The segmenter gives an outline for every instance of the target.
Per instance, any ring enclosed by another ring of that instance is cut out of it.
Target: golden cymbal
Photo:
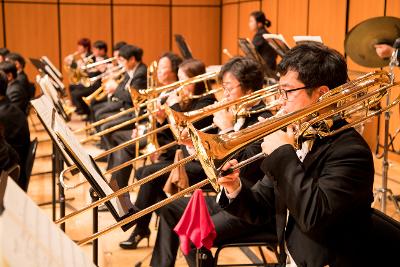
[[[346,35],[345,42],[345,49],[346,53],[353,61],[362,66],[374,68],[387,66],[389,63],[389,59],[382,59],[376,54],[375,45],[378,44],[384,44],[393,45],[395,39],[400,38],[400,18],[386,16],[384,17],[377,17],[366,20],[353,27],[350,32]]]

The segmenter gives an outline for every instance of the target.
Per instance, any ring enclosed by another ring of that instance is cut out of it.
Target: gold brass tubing
[[[163,146],[152,152],[144,154],[123,163],[115,167],[104,172],[103,175],[106,175],[112,173],[130,165],[135,162],[141,159],[143,159],[162,150],[165,150],[170,148],[179,143],[177,141],[173,141]]]
[[[172,164],[165,168],[161,169],[154,173],[144,178],[137,181],[130,185],[120,189],[109,195],[96,201],[81,209],[73,212],[55,221],[56,224],[60,224],[92,208],[97,207],[113,198],[117,197],[132,190],[134,188],[141,185],[153,180],[158,177],[170,171],[175,168],[185,164],[195,159],[197,155],[193,155],[183,159],[178,162]]]
[[[115,229],[120,227],[143,216],[152,212],[174,201],[179,198],[183,197],[188,194],[210,183],[211,182],[207,179],[199,182],[161,201],[135,213],[128,217],[114,224],[109,226],[102,230],[77,242],[78,245],[83,245],[97,238],[110,232]]]
[[[141,116],[130,119],[119,124],[106,129],[102,131],[89,136],[80,141],[82,144],[87,143],[87,142],[92,140],[96,137],[100,137],[106,134],[113,132],[126,126],[136,122],[137,121],[147,118],[149,115],[150,117],[150,113],[148,113],[141,115]]]

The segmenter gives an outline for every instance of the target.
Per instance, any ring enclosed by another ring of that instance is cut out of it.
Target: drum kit
[[[387,16],[372,18],[364,21],[355,26],[347,35],[345,39],[345,49],[346,55],[350,57],[354,62],[364,67],[377,68],[388,67],[394,82],[394,75],[393,71],[395,67],[399,65],[398,58],[398,51],[400,44],[400,18]],[[379,199],[381,203],[381,211],[386,212],[386,198],[393,200],[397,212],[400,212],[400,208],[399,204],[400,200],[400,196],[394,196],[392,192],[388,187],[388,170],[389,166],[388,159],[388,153],[392,152],[400,154],[400,151],[394,149],[393,143],[395,138],[400,131],[400,127],[393,136],[389,133],[390,111],[384,113],[385,122],[384,129],[384,143],[380,144],[379,132],[380,120],[378,116],[377,142],[376,153],[377,158],[382,158],[382,183],[381,188],[376,189],[374,197]],[[387,58],[382,58],[377,55],[375,45],[386,44],[394,47],[394,51],[391,57]],[[379,154],[379,147],[383,147],[383,152]],[[386,100],[388,103],[390,100],[390,95],[388,94]]]

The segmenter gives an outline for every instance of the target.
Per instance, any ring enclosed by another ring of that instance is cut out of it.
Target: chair
[[[29,150],[28,155],[26,160],[25,169],[27,182],[26,180],[26,186],[25,191],[27,191],[31,174],[32,173],[33,165],[37,149],[38,144],[38,140],[36,137],[34,140],[30,142]]]
[[[371,218],[372,225],[370,235],[369,233],[371,239],[370,243],[370,247],[372,247],[371,256],[370,260],[377,266],[391,266],[396,265],[398,261],[396,256],[400,251],[400,222],[397,221],[383,213],[373,208]]]
[[[262,247],[266,247],[274,252],[278,260],[279,260],[277,248],[277,243],[278,243],[276,235],[271,233],[265,232],[260,232],[255,234],[241,237],[233,240],[229,240],[220,244],[214,244],[217,248],[214,258],[214,266],[218,267],[227,266],[275,266],[275,263],[271,264],[268,263],[263,252]],[[222,250],[226,248],[231,248],[233,247],[239,247],[242,251],[253,263],[245,264],[218,264],[219,255]],[[258,249],[262,258],[262,263],[259,259],[248,247],[258,247]]]

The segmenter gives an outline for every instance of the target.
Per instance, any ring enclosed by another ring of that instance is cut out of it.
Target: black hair
[[[132,57],[135,57],[136,62],[137,61],[141,61],[142,59],[143,54],[143,50],[140,48],[133,45],[125,45],[121,47],[119,51],[119,55],[127,60],[128,60]]]
[[[266,17],[264,13],[265,12],[259,11],[254,11],[249,15],[251,16],[255,19],[257,23],[261,23],[264,26],[268,28],[271,26],[271,21],[268,19]]]
[[[171,63],[171,68],[173,73],[174,72],[177,76],[178,71],[178,67],[179,69],[181,62],[182,64],[182,58],[178,55],[172,52],[165,52],[160,58],[160,59],[165,57],[169,59]]]
[[[10,52],[7,48],[3,47],[4,48],[0,48],[0,56],[1,56],[5,57],[6,55],[10,53]]]
[[[2,61],[4,62],[0,62],[0,70],[5,72],[5,74],[7,74],[11,73],[14,80],[17,76],[17,70],[16,66],[13,62],[7,61]]]
[[[93,47],[96,48],[100,50],[104,50],[105,52],[106,53],[107,53],[108,47],[106,43],[107,42],[105,42],[101,40],[97,40],[99,41],[96,41],[93,43]]]
[[[337,51],[317,42],[308,42],[294,47],[285,54],[278,66],[279,71],[281,75],[285,75],[288,71],[294,71],[298,73],[298,80],[302,82],[305,86],[311,88],[306,91],[310,96],[313,90],[321,86],[326,86],[330,89],[340,86],[348,81],[347,65],[343,56]]]
[[[258,62],[250,58],[246,57],[237,56],[232,58],[225,64],[222,67],[218,77],[219,81],[222,82],[222,79],[225,73],[230,72],[238,80],[241,85],[243,91],[248,90],[256,91],[262,88],[264,81],[264,76],[263,72],[262,67]]]
[[[179,69],[182,71],[190,78],[203,74],[206,72],[206,68],[203,62],[199,60],[193,59],[186,59],[179,65]],[[206,80],[206,82],[198,82],[195,84],[194,95],[200,95],[206,92],[206,83],[208,87],[209,85]]]
[[[88,50],[89,53],[91,50],[91,42],[89,38],[80,38],[82,39],[78,40],[77,44],[82,46]]]
[[[5,75],[4,71],[0,71],[0,96],[5,96],[6,94],[7,87],[8,83],[8,80],[6,74]]]
[[[120,48],[127,44],[125,41],[119,41],[121,42],[117,42],[113,47],[113,51],[117,51],[121,49]]]
[[[20,63],[19,64],[23,67],[21,68],[24,68],[26,63],[24,58],[18,53],[10,53],[6,55],[6,59],[11,61],[15,63],[16,61]]]

